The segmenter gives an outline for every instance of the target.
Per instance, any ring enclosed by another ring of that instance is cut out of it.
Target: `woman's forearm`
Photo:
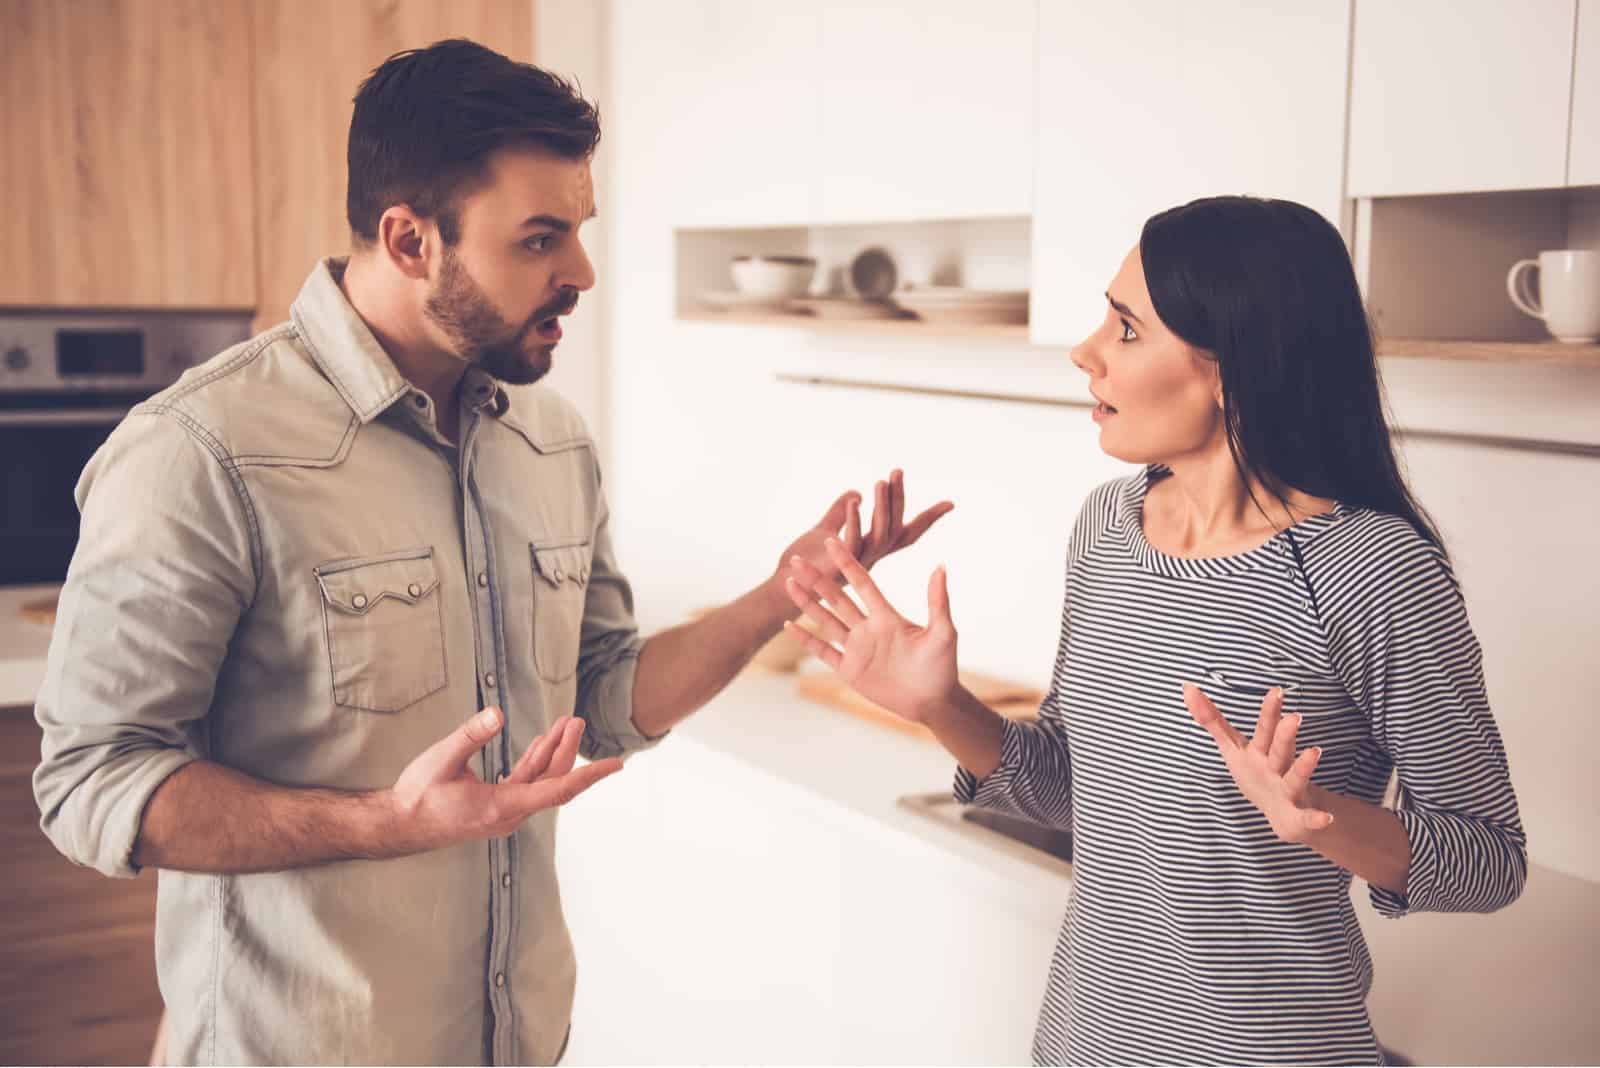
[[[1406,893],[1411,859],[1410,843],[1403,825],[1392,810],[1355,798],[1313,786],[1308,800],[1311,806],[1333,814],[1334,820],[1327,828],[1311,833],[1305,843],[1331,861],[1374,886],[1400,894]]]
[[[924,711],[920,719],[960,764],[980,782],[989,776],[1000,764],[1004,734],[1004,719],[964,688],[960,686],[952,699]]]

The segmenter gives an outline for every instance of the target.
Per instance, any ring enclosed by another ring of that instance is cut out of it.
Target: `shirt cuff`
[[[986,808],[1004,808],[1022,764],[1022,726],[1014,720],[1006,719],[1003,728],[1000,764],[980,783],[969,770],[958,765],[953,790],[955,800],[960,803]]]
[[[649,736],[639,731],[632,718],[633,697],[638,659],[636,652],[619,660],[600,677],[581,702],[578,711],[586,726],[580,748],[582,755],[592,761],[611,757],[628,755],[652,747],[670,734],[670,730],[656,736]]]
[[[1371,903],[1379,915],[1388,918],[1399,918],[1411,912],[1427,911],[1435,908],[1439,868],[1439,853],[1427,818],[1410,809],[1393,809],[1400,821],[1408,839],[1411,857],[1407,878],[1407,888],[1404,894],[1369,885]]]

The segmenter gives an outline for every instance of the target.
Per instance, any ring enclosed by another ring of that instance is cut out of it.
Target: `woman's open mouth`
[[[1093,419],[1097,422],[1101,422],[1117,414],[1118,410],[1102,401],[1099,401],[1093,410]]]

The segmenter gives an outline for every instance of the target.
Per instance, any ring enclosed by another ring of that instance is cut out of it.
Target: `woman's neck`
[[[1331,511],[1336,503],[1289,488],[1282,489],[1287,506],[1272,489],[1258,480],[1244,481],[1225,445],[1220,449],[1166,463],[1172,475],[1151,487],[1146,497],[1143,523],[1147,539],[1157,548],[1170,555],[1197,557],[1233,555],[1263,544],[1278,532],[1311,516]]]

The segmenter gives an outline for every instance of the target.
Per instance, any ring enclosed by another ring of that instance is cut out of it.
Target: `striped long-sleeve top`
[[[1516,899],[1526,877],[1526,846],[1502,742],[1488,706],[1479,650],[1447,558],[1399,516],[1341,505],[1241,555],[1193,560],[1165,555],[1145,541],[1140,519],[1146,489],[1169,472],[1156,466],[1098,488],[1085,504],[1070,539],[1061,632],[1051,685],[1037,724],[1007,723],[1000,766],[980,783],[962,769],[956,774],[957,799],[1070,829],[1074,837],[1073,889],[1045,992],[1032,1053],[1037,1063],[1383,1063],[1365,1006],[1372,968],[1349,894],[1350,875],[1308,847],[1282,842],[1234,783],[1212,738],[1192,720],[1182,701],[1181,684],[1194,681],[1248,738],[1268,687],[1283,686],[1286,710],[1303,716],[1296,746],[1324,749],[1313,780],[1329,790],[1379,804],[1392,772],[1399,772],[1396,812],[1410,842],[1411,860],[1405,895],[1372,888],[1373,905],[1386,918],[1417,911],[1490,911]]]

